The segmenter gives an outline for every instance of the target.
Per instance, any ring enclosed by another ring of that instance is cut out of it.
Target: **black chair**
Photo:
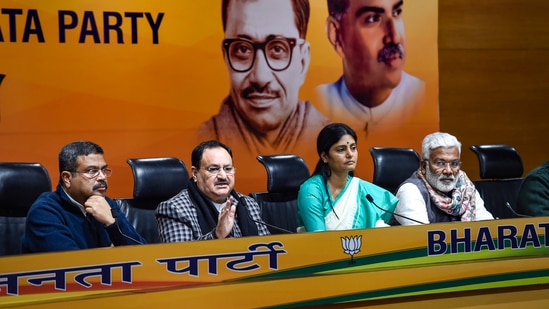
[[[136,231],[150,243],[160,243],[156,221],[155,213],[157,206],[161,202],[169,199],[187,187],[189,179],[189,175],[186,165],[180,159],[171,157],[163,158],[150,158],[128,159],[127,161],[132,169],[134,180],[133,198],[118,198],[116,201],[121,209],[126,215],[131,224],[135,227]]]
[[[267,173],[267,192],[249,193],[258,203],[261,209],[261,216],[263,221],[269,224],[295,233],[297,229],[297,197],[300,186],[310,175],[309,169],[306,163],[301,157],[291,154],[282,154],[280,155],[258,156],[257,159],[265,168]],[[271,234],[280,234],[285,232],[268,226],[268,228]]]
[[[473,181],[480,195],[483,199],[486,207],[494,217],[503,218],[512,218],[517,217],[515,212],[518,193],[523,180],[522,176],[523,172],[523,163],[521,157],[515,148],[507,145],[499,144],[486,144],[484,145],[473,145],[469,147],[477,156],[479,163],[480,176],[481,180]],[[508,203],[511,209],[505,205]]]
[[[420,165],[420,156],[414,149],[410,148],[382,147],[370,147],[370,153],[373,159],[374,165],[373,183],[395,194],[402,182],[411,176],[413,172],[417,171]]]
[[[27,213],[34,202],[43,192],[50,192],[52,189],[51,180],[48,172],[45,167],[38,163],[32,163],[2,162],[0,165],[0,232],[1,236],[0,245],[0,256],[17,254],[21,254],[21,241],[25,231],[26,219]]]

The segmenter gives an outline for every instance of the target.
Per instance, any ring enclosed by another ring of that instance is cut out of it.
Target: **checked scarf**
[[[218,220],[219,212],[215,207],[209,198],[204,195],[198,188],[192,177],[189,182],[188,189],[189,195],[195,205],[198,219],[202,233],[205,234],[211,231],[216,227]],[[236,209],[235,223],[239,226],[243,236],[251,236],[258,235],[258,230],[257,226],[250,218],[248,212],[247,205],[244,201],[244,199],[239,197],[237,193],[233,190],[230,194],[239,202]]]
[[[435,189],[429,184],[423,175],[419,169],[417,172],[418,177],[425,183],[432,202],[443,212],[453,216],[461,216],[461,221],[475,221],[475,196],[476,188],[472,182],[463,171],[459,171],[455,188],[451,193],[451,197],[447,196],[446,194]]]

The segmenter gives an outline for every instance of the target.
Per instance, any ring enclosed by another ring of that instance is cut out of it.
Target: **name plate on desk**
[[[0,305],[54,304],[60,301],[83,301],[93,303],[117,300],[141,305],[144,300],[137,296],[146,294],[152,299],[173,291],[174,300],[185,297],[185,304],[191,306],[196,299],[196,305],[223,305],[222,297],[212,297],[212,290],[222,294],[232,290],[231,304],[239,303],[242,307],[275,306],[286,304],[300,305],[360,301],[382,298],[397,298],[406,296],[523,286],[549,283],[549,217],[464,222],[340,231],[290,234],[164,244],[141,245],[52,253],[19,255],[0,258]],[[260,295],[268,289],[280,290],[282,286],[285,292],[273,298],[252,297],[248,295]],[[473,276],[463,268],[476,269]],[[334,286],[334,282],[342,282],[337,288],[325,288]]]

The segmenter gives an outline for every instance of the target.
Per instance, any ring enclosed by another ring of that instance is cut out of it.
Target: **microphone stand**
[[[144,243],[125,234],[121,231],[117,218],[118,214],[117,210],[113,208],[111,208],[111,213],[115,220],[115,223],[118,230],[121,235],[127,239],[128,239],[140,245],[144,245]]]
[[[506,202],[505,204],[506,206],[515,216],[520,217],[531,218],[532,216],[521,214],[517,213],[511,206],[509,202]]]
[[[289,230],[270,224],[267,223],[262,220],[257,220],[253,218],[248,208],[242,203],[245,206],[242,206],[246,209],[246,213],[247,213],[250,220],[256,223],[262,224],[273,229],[280,231],[287,234],[291,234],[296,233]]]
[[[376,207],[381,210],[385,212],[389,213],[393,215],[398,216],[411,221],[421,224],[428,224],[408,217],[403,215],[398,214],[380,207],[374,201],[373,197],[369,194],[367,194],[366,197],[367,200]]]

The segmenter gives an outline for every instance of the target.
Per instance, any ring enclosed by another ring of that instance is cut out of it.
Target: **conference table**
[[[473,222],[464,222],[338,231],[287,234],[179,243],[140,245],[61,252],[7,256],[0,258],[0,307],[83,308],[102,306],[117,308],[134,308],[160,306],[194,308],[282,308],[309,307],[313,308],[403,307],[474,307],[499,308],[503,305],[526,305],[530,308],[549,307],[549,217],[536,217]]]

